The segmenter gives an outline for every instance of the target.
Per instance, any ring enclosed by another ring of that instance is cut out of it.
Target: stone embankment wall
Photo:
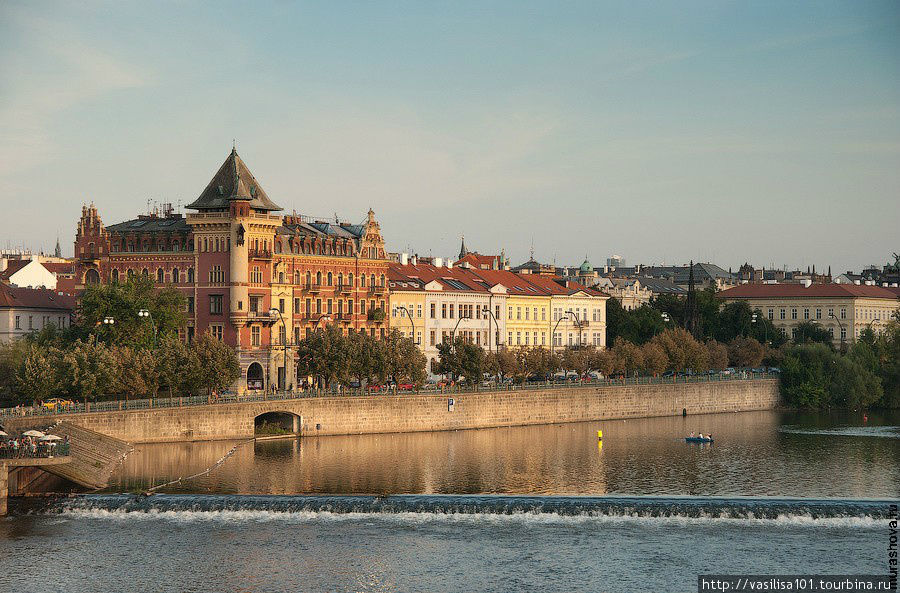
[[[165,442],[246,438],[254,435],[254,418],[266,412],[285,412],[299,416],[300,435],[310,436],[451,430],[627,418],[680,415],[683,410],[693,414],[773,409],[779,404],[778,382],[774,379],[761,379],[669,384],[584,387],[453,394],[379,395],[360,397],[328,397],[221,404],[186,407],[86,413],[66,415],[64,421],[131,443]],[[5,419],[6,426],[15,430],[25,429],[41,419],[25,417]],[[455,401],[450,410],[449,398]]]

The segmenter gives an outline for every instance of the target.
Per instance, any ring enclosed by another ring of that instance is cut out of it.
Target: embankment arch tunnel
[[[260,414],[254,418],[254,432],[255,436],[273,436],[294,434],[299,435],[301,427],[301,417],[295,413],[284,411],[271,411]]]

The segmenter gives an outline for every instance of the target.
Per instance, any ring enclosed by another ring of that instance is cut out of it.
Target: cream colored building
[[[831,333],[834,345],[853,344],[865,328],[870,328],[877,333],[882,331],[885,325],[900,308],[900,302],[896,293],[886,288],[875,286],[839,284],[745,284],[721,292],[717,295],[725,302],[747,301],[753,309],[758,310],[790,339],[795,335],[797,325],[805,321],[817,323]]]
[[[0,283],[0,342],[6,342],[29,334],[51,325],[61,328],[69,327],[75,306],[75,299],[69,296],[61,295],[54,291],[45,289],[21,288]]]

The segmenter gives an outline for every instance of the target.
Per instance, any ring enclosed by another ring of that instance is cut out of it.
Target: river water
[[[900,497],[900,417],[896,415],[806,415],[771,412],[743,413],[433,433],[331,437],[261,441],[142,445],[126,460],[106,493],[55,501],[14,503],[12,516],[0,522],[0,581],[13,591],[697,591],[697,574],[722,573],[787,574],[886,573],[889,505]],[[234,454],[210,473],[163,488],[150,498],[130,494],[208,469],[234,447]],[[681,438],[693,430],[715,435],[713,445],[689,445]]]

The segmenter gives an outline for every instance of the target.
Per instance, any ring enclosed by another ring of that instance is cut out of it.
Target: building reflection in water
[[[900,441],[893,439],[862,439],[861,444],[779,432],[783,420],[777,412],[742,413],[595,422],[443,432],[343,436],[259,441],[239,447],[233,456],[210,474],[166,489],[172,492],[271,494],[303,494],[490,493],[599,495],[608,494],[746,495],[853,496],[855,491],[870,491],[866,476],[879,475],[886,477],[885,496],[897,495],[900,473],[895,461]],[[123,491],[139,489],[203,471],[223,456],[236,441],[139,445],[114,477],[109,491]],[[716,441],[712,446],[689,445],[682,438],[692,431],[714,434]],[[597,441],[597,429],[603,429],[603,441]]]

